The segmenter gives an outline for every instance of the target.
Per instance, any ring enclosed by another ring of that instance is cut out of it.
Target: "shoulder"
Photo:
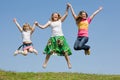
[[[60,19],[55,22],[57,23],[62,23],[61,19]]]
[[[92,19],[89,17],[87,19],[88,23],[90,23]]]
[[[58,22],[62,22],[60,18],[58,21]]]
[[[53,22],[49,20],[48,23],[49,23]]]

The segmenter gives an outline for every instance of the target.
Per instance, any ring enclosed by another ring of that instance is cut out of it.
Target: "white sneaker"
[[[38,55],[38,51],[34,49],[33,52],[37,55]]]
[[[20,54],[24,54],[24,51],[19,50],[18,53]]]
[[[19,54],[24,54],[24,51],[18,50],[17,49],[14,53],[14,57],[15,56]]]
[[[14,53],[14,57],[15,56],[20,53],[19,52],[17,49]]]

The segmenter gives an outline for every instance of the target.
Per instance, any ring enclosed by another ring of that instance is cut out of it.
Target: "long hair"
[[[88,16],[87,12],[86,12],[82,10],[83,11],[80,11],[76,19],[76,24],[78,24],[82,19],[82,13],[85,13],[87,18]]]
[[[52,13],[51,18],[51,19],[49,20],[54,21],[53,16],[55,14],[59,15],[58,16],[58,20],[61,19],[61,15],[59,13],[55,12],[56,13]]]
[[[25,31],[25,27],[29,27],[30,30],[32,30],[32,27],[27,23],[26,22],[23,26],[23,30]]]

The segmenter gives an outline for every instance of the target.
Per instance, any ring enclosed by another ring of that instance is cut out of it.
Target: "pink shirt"
[[[78,36],[83,36],[88,37],[88,28],[91,21],[91,19],[89,18],[85,19],[83,19],[78,25]]]

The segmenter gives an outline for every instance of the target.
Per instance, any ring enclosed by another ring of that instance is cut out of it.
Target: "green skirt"
[[[50,39],[49,39],[45,49],[44,50],[44,54],[49,54],[50,55],[54,53],[58,55],[59,56],[64,56],[64,53],[67,53],[68,55],[68,56],[72,54],[69,46],[68,45],[64,36],[56,36],[54,37],[50,37]]]

